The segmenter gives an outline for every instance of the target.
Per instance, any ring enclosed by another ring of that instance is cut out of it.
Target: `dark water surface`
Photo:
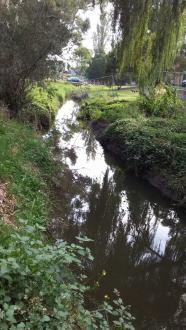
[[[124,168],[110,156],[106,154],[101,146],[95,139],[89,128],[84,128],[76,119],[76,115],[79,109],[77,104],[72,101],[67,101],[59,111],[56,117],[55,131],[50,133],[51,138],[56,139],[56,156],[66,164],[63,173],[63,182],[58,184],[57,194],[56,211],[52,228],[56,237],[65,237],[70,242],[75,241],[76,236],[85,235],[94,240],[91,246],[95,260],[89,271],[92,282],[99,282],[100,286],[96,293],[96,298],[101,299],[106,295],[112,297],[112,292],[115,287],[120,291],[125,303],[132,306],[132,313],[136,318],[136,329],[186,329],[186,230],[185,211],[178,209],[147,183],[133,176],[126,174]],[[103,270],[107,271],[105,276],[101,276]]]

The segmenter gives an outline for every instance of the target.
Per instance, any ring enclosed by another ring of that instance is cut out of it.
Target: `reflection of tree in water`
[[[95,160],[96,155],[97,143],[96,139],[94,138],[92,133],[91,130],[87,129],[84,129],[82,133],[82,139],[84,142],[86,152],[88,160],[91,158],[91,159]]]
[[[63,122],[61,127],[62,129],[60,131],[60,140],[63,141],[68,142],[73,138],[75,133],[78,133],[79,135],[79,127],[76,123],[72,123],[70,119],[65,119],[64,121],[64,125]]]
[[[63,150],[63,154],[65,158],[69,158],[70,160],[72,165],[75,165],[77,160],[77,155],[74,149],[75,148],[64,148]]]
[[[79,208],[78,218],[77,215],[77,210],[73,207],[68,217],[71,223],[72,227],[74,227],[74,220],[76,219],[75,223],[78,225],[80,233],[88,236],[96,241],[100,238],[100,243],[101,249],[104,254],[108,244],[109,238],[109,234],[112,230],[112,226],[116,220],[118,213],[117,204],[119,208],[120,196],[114,192],[112,178],[109,178],[109,171],[107,170],[104,176],[103,182],[102,186],[98,183],[89,179],[89,183],[87,178],[84,182],[83,186],[83,177],[79,176],[81,183],[81,185],[79,180],[77,185],[81,186],[81,193],[76,195],[76,201],[78,200],[82,202]],[[88,205],[88,209],[85,210],[84,204]],[[79,219],[84,219],[84,221],[79,221]],[[73,204],[75,201],[73,199]]]
[[[104,176],[102,186],[95,184],[93,185],[91,193],[89,195],[89,204],[90,210],[87,216],[87,220],[85,224],[85,228],[86,232],[94,241],[93,247],[94,255],[96,259],[96,271],[101,271],[105,260],[105,254],[108,254],[110,249],[110,237],[111,233],[115,231],[115,227],[117,222],[118,212],[119,207],[121,199],[120,195],[116,192],[112,177],[109,177],[109,170],[107,170]]]
[[[103,277],[100,282],[101,287],[95,295],[99,298],[111,292],[114,287],[118,288],[127,303],[132,304],[133,312],[141,324],[136,326],[141,329],[159,329],[164,326],[172,328],[171,318],[175,313],[181,296],[184,291],[184,282],[186,283],[185,255],[186,243],[186,237],[185,228],[179,220],[179,216],[166,205],[158,195],[151,190],[143,187],[143,183],[125,174],[117,165],[113,167],[113,161],[106,155],[106,161],[114,171],[107,170],[104,174],[102,183],[83,176],[72,170],[67,166],[63,169],[64,175],[57,180],[55,190],[55,209],[54,220],[59,219],[60,226],[53,231],[59,237],[65,237],[69,241],[74,241],[75,236],[85,235],[95,240],[91,245],[95,260],[93,266],[89,270],[91,279],[97,280],[103,269],[107,271],[107,276]],[[79,148],[86,150],[87,159],[96,159],[97,143],[89,130],[79,131],[79,124],[73,120],[74,113],[71,118],[65,119],[60,129],[61,139],[64,156],[70,158],[74,166]],[[162,249],[157,240],[157,235],[160,224],[165,228],[169,228],[169,236],[166,244]],[[80,143],[75,144],[81,136]],[[61,227],[61,219],[65,220]],[[55,142],[59,136],[55,135]]]
[[[80,148],[86,151],[87,159],[88,160],[93,159],[91,160],[95,160],[96,156],[97,142],[89,129],[84,129],[80,134],[79,131],[79,127],[77,124],[73,124],[69,121],[65,119],[65,125],[63,130],[64,131],[60,133],[60,146],[63,147],[62,149],[64,157],[68,157],[72,160],[72,164],[75,165],[75,161],[77,157],[78,148]],[[81,140],[82,144],[83,145],[76,145],[76,144],[79,139]],[[65,145],[68,142],[71,146],[69,149],[69,145],[65,147]],[[65,144],[64,143],[65,140]]]
[[[133,306],[133,311],[139,321],[143,320],[145,329],[158,328],[168,324],[169,319],[172,327],[171,318],[176,312],[181,294],[184,292],[185,271],[185,227],[176,218],[176,214],[163,206],[160,202],[156,202],[144,193],[124,177],[123,171],[116,169],[113,176],[109,170],[105,172],[102,184],[83,176],[68,169],[62,185],[64,192],[60,197],[63,215],[66,224],[65,237],[70,241],[74,241],[74,237],[81,234],[86,235],[94,240],[92,244],[92,249],[95,259],[93,266],[90,271],[91,278],[97,279],[104,268],[108,275],[101,280],[101,287],[96,297],[102,296],[106,293],[110,293],[113,288],[117,287],[126,301]],[[156,233],[160,223],[170,229],[167,243],[162,251],[156,242]],[[88,132],[84,139],[89,141]],[[94,150],[90,141],[90,151]]]
[[[180,295],[184,292],[184,278],[186,271],[184,266],[185,254],[185,236],[183,227],[179,222],[175,227],[170,229],[170,237],[166,245],[165,251],[162,256],[159,250],[154,244],[157,228],[160,218],[154,216],[154,205],[150,202],[143,198],[139,192],[127,187],[126,192],[129,207],[128,210],[128,221],[123,224],[120,217],[115,217],[117,223],[111,227],[118,230],[109,234],[115,238],[111,242],[110,255],[105,250],[105,257],[103,256],[101,266],[107,270],[108,275],[102,282],[103,292],[109,292],[111,287],[116,286],[122,293],[128,302],[132,304],[139,320],[145,315],[154,324],[153,316],[158,320],[168,320],[175,312],[178,305]],[[156,215],[161,214],[162,216],[162,211],[156,207]],[[97,255],[103,255],[102,251],[97,251]],[[99,236],[105,235],[105,230],[101,235],[99,227]],[[95,245],[98,250],[97,238]],[[153,225],[151,219],[154,218]],[[100,265],[100,261],[95,261]]]
[[[185,238],[184,227],[177,221],[168,223],[170,227],[169,238],[163,252],[156,243],[155,237],[159,223],[170,216],[170,211],[161,209],[161,205],[150,201],[141,194],[139,190],[134,189],[128,185],[125,186],[125,198],[127,202],[123,210],[122,201],[123,177],[121,173],[115,173],[113,178],[107,169],[104,176],[102,185],[85,179],[81,178],[81,189],[76,196],[76,202],[80,201],[79,208],[73,207],[68,218],[70,227],[70,236],[73,237],[81,234],[86,235],[94,240],[92,247],[95,260],[91,274],[91,278],[96,279],[103,269],[107,270],[107,276],[101,280],[101,288],[97,296],[110,292],[112,288],[117,287],[121,292],[123,296],[133,307],[135,313],[140,321],[145,314],[147,319],[145,326],[151,327],[158,320],[157,326],[162,325],[164,321],[170,319],[175,312],[178,305],[180,296],[183,292],[183,284],[185,273],[184,263],[185,259],[184,251],[185,247]]]

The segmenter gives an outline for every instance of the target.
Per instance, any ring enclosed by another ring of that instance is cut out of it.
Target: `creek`
[[[54,156],[63,163],[62,181],[56,182],[56,203],[50,230],[56,238],[64,238],[70,242],[76,242],[76,237],[82,235],[90,238],[94,241],[88,245],[91,249],[94,257],[93,265],[86,265],[90,281],[97,289],[92,293],[93,299],[102,300],[105,295],[112,297],[114,287],[119,290],[126,306],[131,304],[131,312],[136,318],[136,329],[186,329],[186,322],[186,232],[185,211],[178,208],[155,189],[141,179],[126,173],[125,168],[109,154],[105,153],[101,145],[96,140],[90,128],[78,121],[76,117],[79,110],[79,105],[70,99],[59,110],[56,116],[55,127],[47,136],[55,142]]]

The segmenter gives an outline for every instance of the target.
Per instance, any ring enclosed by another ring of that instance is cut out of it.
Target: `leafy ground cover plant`
[[[71,329],[110,329],[114,328],[123,329],[134,329],[132,325],[133,318],[127,308],[125,308],[122,301],[117,293],[113,306],[105,302],[98,310],[92,311],[87,310],[85,306],[85,295],[89,288],[84,284],[86,277],[83,272],[84,268],[84,261],[91,262],[92,258],[89,249],[83,247],[81,238],[79,244],[68,245],[65,241],[58,241],[54,246],[45,243],[38,237],[38,230],[45,229],[38,226],[34,227],[25,224],[24,233],[20,230],[15,232],[8,238],[5,234],[3,239],[6,245],[0,247],[0,259],[1,263],[0,270],[0,329]],[[75,268],[76,272],[71,270]]]

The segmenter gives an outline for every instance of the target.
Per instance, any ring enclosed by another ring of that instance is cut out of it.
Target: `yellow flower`
[[[107,274],[105,270],[103,270],[102,275],[102,276],[106,276]]]

